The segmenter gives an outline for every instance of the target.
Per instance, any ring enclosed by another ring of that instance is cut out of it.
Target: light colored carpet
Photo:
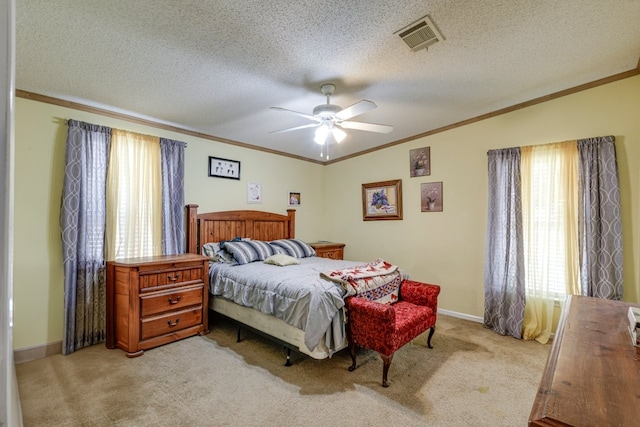
[[[358,356],[358,369],[349,373],[350,358],[346,350],[329,359],[317,360],[293,352],[293,367],[284,367],[285,354],[281,346],[249,332],[243,332],[243,340],[237,344],[235,325],[214,317],[209,336],[190,338],[147,351],[141,358],[127,359],[121,350],[109,350],[100,345],[80,350],[68,356],[57,355],[16,366],[25,426],[399,426],[526,426],[531,408],[550,347],[498,335],[476,323],[440,315],[432,342],[434,349],[427,349],[425,333],[396,353],[389,374],[390,388],[381,387],[382,361],[376,353],[364,349]]]

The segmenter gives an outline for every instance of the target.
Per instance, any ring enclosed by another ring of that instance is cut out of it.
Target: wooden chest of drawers
[[[179,255],[125,259],[107,262],[107,348],[120,348],[125,351],[128,357],[141,356],[145,350],[196,334],[208,334],[208,258],[200,255],[185,254]]]
[[[628,308],[637,304],[591,297],[573,295],[567,297],[529,419],[529,426],[639,426],[639,397],[640,348],[633,346],[629,331]]]
[[[323,242],[313,242],[308,244],[315,249],[317,257],[331,258],[330,259],[342,260],[344,255],[344,250],[345,244],[341,243]]]

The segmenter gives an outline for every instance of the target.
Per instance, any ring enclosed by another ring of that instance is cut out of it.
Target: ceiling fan
[[[353,121],[349,120],[354,117],[362,114],[377,108],[374,102],[367,100],[362,100],[348,107],[344,108],[330,103],[330,98],[333,94],[336,87],[332,84],[325,84],[321,86],[321,93],[326,96],[326,104],[319,105],[314,108],[312,115],[279,107],[270,107],[270,109],[287,112],[312,120],[314,123],[289,128],[270,132],[274,134],[309,128],[317,127],[314,140],[317,144],[325,145],[330,134],[337,143],[342,142],[347,135],[342,129],[353,129],[381,133],[388,133],[393,130],[393,126]]]

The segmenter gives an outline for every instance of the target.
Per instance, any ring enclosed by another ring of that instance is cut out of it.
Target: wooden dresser
[[[566,302],[529,419],[529,426],[625,426],[640,425],[640,348],[633,346],[629,332],[628,307],[638,305],[621,302],[580,296],[571,296]]]
[[[129,358],[142,355],[145,350],[197,334],[208,334],[208,258],[200,255],[185,254],[178,255],[123,259],[107,263],[107,330],[106,342],[107,348],[121,348]]]
[[[324,242],[313,242],[308,244],[315,249],[317,257],[331,258],[330,259],[342,260],[344,255],[344,250],[345,244],[341,243]]]

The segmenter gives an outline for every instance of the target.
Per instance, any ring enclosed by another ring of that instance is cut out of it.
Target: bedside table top
[[[312,242],[308,243],[311,247],[316,248],[330,248],[328,247],[335,248],[340,248],[345,246],[345,244],[343,243],[332,242],[326,241],[319,241],[315,242]]]
[[[132,258],[118,259],[109,262],[115,265],[122,265],[145,264],[159,263],[164,262],[175,262],[200,261],[209,258],[202,255],[186,253],[187,254],[165,255],[153,256]]]

